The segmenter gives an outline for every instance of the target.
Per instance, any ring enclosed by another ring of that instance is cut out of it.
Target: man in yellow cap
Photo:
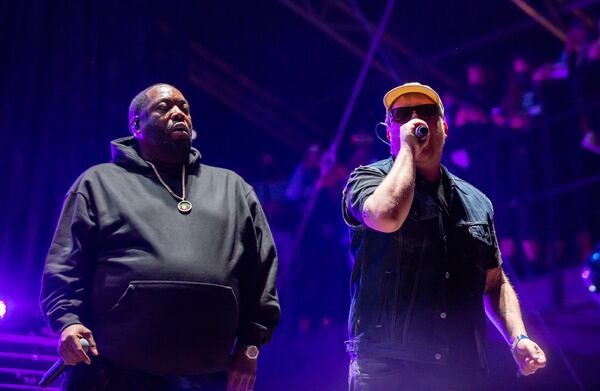
[[[438,94],[429,86],[413,82],[392,89],[384,97],[387,133],[391,148],[391,157],[353,170],[343,194],[343,216],[351,230],[354,265],[352,276],[352,300],[349,319],[350,340],[345,344],[351,357],[349,382],[350,390],[443,389],[479,389],[484,387],[489,369],[485,349],[485,312],[507,341],[521,374],[528,375],[545,366],[546,358],[541,348],[527,336],[516,295],[504,272],[493,223],[493,207],[488,198],[473,186],[450,173],[440,162],[448,130],[444,117],[444,106]]]

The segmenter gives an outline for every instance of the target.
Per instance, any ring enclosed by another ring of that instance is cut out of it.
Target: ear
[[[388,122],[388,118],[387,115],[384,121],[379,123],[386,127],[386,134],[388,141],[391,141],[391,136],[390,125]]]
[[[130,131],[134,136],[140,133],[140,129],[139,118],[138,116],[134,116],[131,120],[129,126]]]
[[[445,138],[447,138],[448,134],[448,126],[446,121],[444,119],[443,123],[444,131]]]

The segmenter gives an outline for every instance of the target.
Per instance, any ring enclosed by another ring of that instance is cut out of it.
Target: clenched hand
[[[85,338],[89,343],[90,347],[90,351],[94,356],[98,356],[98,350],[91,331],[82,324],[74,324],[65,328],[61,333],[59,339],[58,352],[66,365],[75,365],[82,361],[87,364],[91,364],[91,360],[82,347],[80,341],[81,338]]]

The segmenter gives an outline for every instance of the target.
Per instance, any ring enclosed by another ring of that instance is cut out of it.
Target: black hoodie
[[[192,148],[186,170],[186,197],[194,206],[187,216],[177,210],[177,201],[163,187],[149,165],[138,155],[135,138],[127,137],[112,141],[112,162],[91,167],[77,179],[67,194],[45,265],[40,302],[43,314],[51,328],[57,333],[69,325],[81,323],[92,330],[101,356],[124,368],[133,368],[157,374],[178,375],[195,375],[227,369],[235,339],[241,345],[266,343],[278,321],[280,312],[275,285],[277,262],[275,246],[263,211],[252,188],[232,171],[200,164],[198,151]]]

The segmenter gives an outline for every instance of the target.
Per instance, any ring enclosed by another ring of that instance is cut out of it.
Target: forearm
[[[495,326],[502,334],[509,345],[520,334],[526,334],[525,326],[523,322],[518,299],[516,293],[505,275],[502,272],[502,281],[492,288],[487,291],[484,297],[486,312],[489,318]]]
[[[545,354],[541,348],[533,341],[528,338],[518,338],[519,335],[527,335],[522,318],[518,299],[514,290],[500,266],[487,272],[485,294],[484,298],[487,315],[504,337],[506,341],[511,347],[511,352],[519,368],[520,373],[527,376],[546,366],[546,359]]]
[[[391,170],[374,192],[365,202],[362,213],[363,220],[367,226],[376,230],[384,232],[393,232],[399,229],[404,222],[408,214],[413,200],[416,174],[416,168],[414,156],[414,152],[409,146],[400,149]]]

